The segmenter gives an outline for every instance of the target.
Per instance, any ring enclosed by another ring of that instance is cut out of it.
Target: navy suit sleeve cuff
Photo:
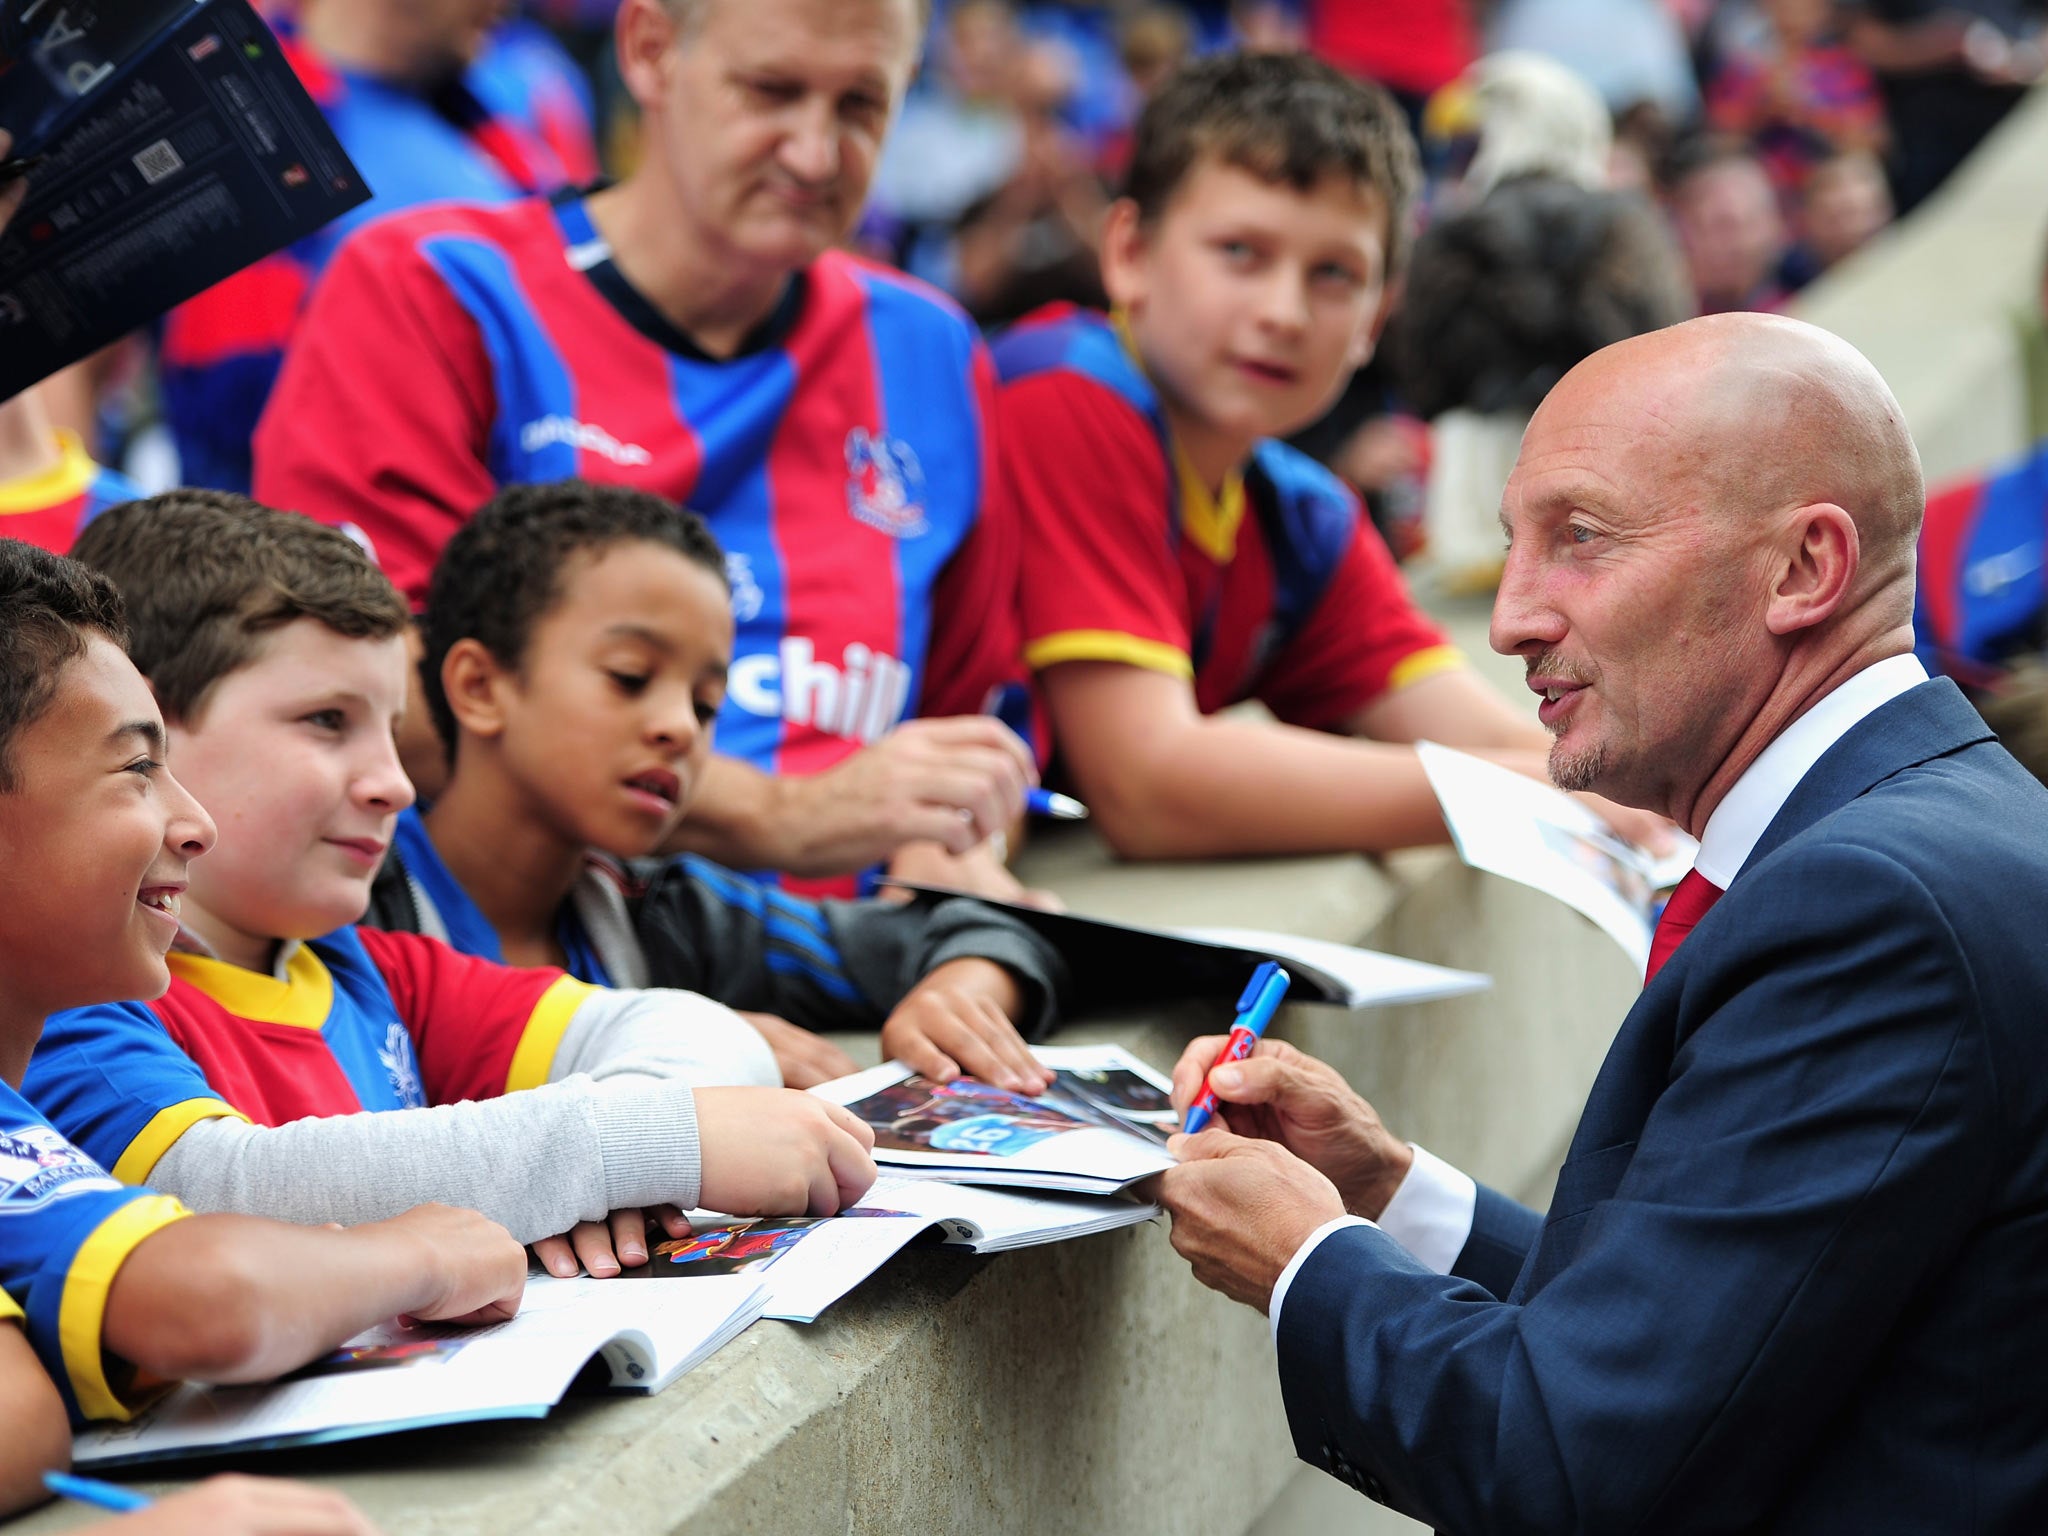
[[[1479,1284],[1498,1299],[1508,1299],[1526,1258],[1540,1235],[1544,1218],[1539,1213],[1482,1184],[1477,1189],[1471,1232],[1450,1271],[1453,1276]]]

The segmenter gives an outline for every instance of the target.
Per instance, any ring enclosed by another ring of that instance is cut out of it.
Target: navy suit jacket
[[[1598,1075],[1545,1217],[1482,1189],[1474,1230],[1453,1277],[1427,1272],[1376,1228],[1341,1229],[1313,1252],[1293,1280],[1278,1326],[1283,1393],[1298,1453],[1378,1499],[1459,1536],[1506,1532],[2048,1532],[2048,793],[2010,758],[1951,683],[1941,679],[1892,700],[1838,740],[1801,782],[1735,881],[1637,1001]]]

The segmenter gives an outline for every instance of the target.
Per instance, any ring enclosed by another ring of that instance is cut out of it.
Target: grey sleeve
[[[584,1074],[601,1081],[629,1075],[685,1082],[701,1086],[730,1085],[782,1086],[773,1053],[759,1033],[725,1005],[690,991],[603,989],[587,997],[572,1016],[557,1047],[550,1073],[551,1083]]]
[[[185,1132],[151,1171],[149,1183],[199,1211],[258,1215],[296,1222],[358,1224],[431,1202],[479,1209],[527,1243],[617,1210],[659,1203],[694,1205],[701,1177],[693,1085],[781,1083],[772,1053],[756,1031],[721,1005],[683,991],[600,991],[579,1005],[558,1045],[548,1085],[480,1102],[302,1120],[274,1129],[227,1118],[202,1121]]]
[[[150,1185],[201,1212],[231,1212],[296,1222],[352,1225],[386,1218],[427,1202],[474,1208],[504,1225],[522,1243],[566,1232],[579,1221],[600,1219],[611,1211],[666,1202],[688,1208],[699,1196],[700,1154],[693,1090],[684,1083],[623,1074],[601,1082],[582,1076],[484,1102],[307,1119],[270,1129],[227,1117],[201,1121],[181,1135],[149,1174]]]

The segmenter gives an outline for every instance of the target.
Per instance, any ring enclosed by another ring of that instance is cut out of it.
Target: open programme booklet
[[[1678,847],[1660,860],[1618,836],[1586,806],[1556,788],[1471,755],[1425,741],[1416,747],[1462,859],[1469,865],[1549,893],[1581,912],[1618,942],[1640,970],[1647,965],[1654,926],[1654,893],[1681,880],[1698,853],[1698,842],[1677,832]]]
[[[835,1217],[735,1218],[692,1212],[692,1234],[676,1240],[650,1229],[650,1263],[624,1271],[620,1279],[666,1281],[727,1273],[759,1277],[768,1290],[764,1317],[809,1324],[908,1245],[924,1237],[979,1253],[1009,1251],[1138,1224],[1158,1214],[1156,1206],[1126,1197],[1046,1194],[1040,1191],[986,1188],[884,1174],[857,1205]]]
[[[1206,996],[1234,1002],[1254,968],[1270,960],[1286,966],[1292,981],[1288,1004],[1317,1003],[1350,1008],[1410,1003],[1470,994],[1491,987],[1490,977],[1338,943],[1255,929],[1203,927],[1155,928],[975,897],[1034,929],[1060,952],[1074,977],[1077,1013]],[[919,902],[930,903],[966,894],[908,884]]]
[[[1164,1145],[1171,1123],[1168,1080],[1119,1046],[1037,1050],[1039,1060],[1056,1071],[1054,1086],[1034,1097],[964,1078],[940,1085],[895,1061],[809,1090],[848,1107],[874,1129],[876,1164],[902,1177],[1110,1196],[1175,1164]]]
[[[298,1447],[473,1420],[544,1417],[591,1362],[601,1358],[616,1390],[655,1393],[717,1351],[760,1316],[769,1292],[757,1277],[729,1274],[686,1286],[625,1286],[614,1280],[532,1278],[517,1317],[481,1329],[391,1321],[361,1334],[333,1354],[276,1383],[235,1387],[180,1386],[126,1424],[95,1426],[77,1436],[73,1458],[80,1467],[107,1468],[171,1458]]]
[[[219,281],[302,238],[368,199],[369,190],[248,0],[0,0],[0,126],[13,134],[13,156],[28,165],[28,200],[0,238],[0,400],[103,347]]]

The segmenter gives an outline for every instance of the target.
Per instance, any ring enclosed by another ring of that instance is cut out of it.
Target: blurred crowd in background
[[[1424,244],[1387,345],[1330,414],[1297,441],[1356,485],[1399,554],[1418,546],[1426,498],[1458,498],[1457,485],[1430,487],[1431,421],[1460,410],[1517,421],[1571,362],[1605,341],[1695,312],[1777,307],[1936,189],[2042,70],[2041,0],[1230,0],[936,0],[923,70],[892,134],[858,238],[864,253],[932,281],[991,329],[1053,299],[1101,303],[1095,243],[1142,102],[1184,59],[1222,47],[1308,49],[1391,88],[1411,118],[1429,175]],[[435,0],[407,6],[409,39],[376,38],[395,81],[415,83],[454,63],[474,100],[442,117],[478,119],[446,167],[423,166],[417,136],[403,139],[404,166],[363,165],[381,196],[366,214],[439,197],[514,194],[623,172],[636,139],[611,49],[612,0]],[[251,412],[222,394],[262,401],[276,358],[245,361],[251,331],[274,330],[277,356],[322,255],[280,258],[45,392],[50,410],[100,462],[120,464],[145,487],[240,481]],[[270,7],[358,160],[377,161],[378,145],[350,141],[351,113],[375,126],[364,92],[360,28],[339,23],[332,0],[281,0]],[[1439,554],[1483,584],[1489,552],[1460,552],[1455,531]],[[355,57],[329,74],[320,43],[327,32]],[[1464,453],[1487,479],[1483,443]],[[349,7],[361,20],[385,0]]]

